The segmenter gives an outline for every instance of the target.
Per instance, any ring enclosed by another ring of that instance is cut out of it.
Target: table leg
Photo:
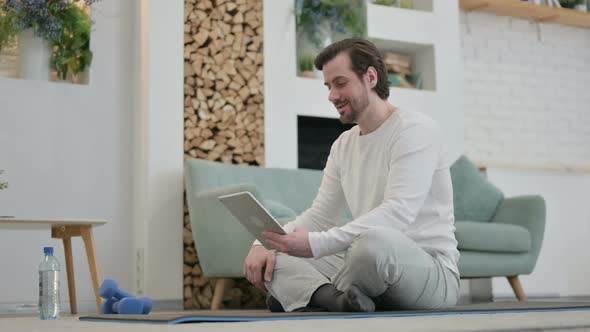
[[[92,226],[82,226],[80,230],[81,231],[81,235],[85,244],[86,252],[91,275],[97,304],[98,312],[99,313],[101,312],[101,308],[102,300],[99,294],[99,283],[100,278],[96,256],[95,247],[93,238],[92,233]]]
[[[72,254],[71,237],[68,236],[63,238],[64,251],[65,255],[65,259],[67,274],[68,287],[70,304],[71,314],[77,314],[77,306],[75,284],[73,261]]]

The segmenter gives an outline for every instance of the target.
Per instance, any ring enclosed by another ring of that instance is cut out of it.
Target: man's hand
[[[313,256],[313,255],[309,241],[309,232],[302,228],[296,228],[293,232],[285,235],[281,235],[273,232],[264,232],[263,234],[267,242],[276,250],[287,254],[291,256],[308,258]]]
[[[244,267],[244,273],[247,279],[256,287],[264,292],[268,292],[263,281],[272,281],[272,274],[274,270],[276,260],[276,256],[274,252],[267,249],[260,245],[257,245],[252,247],[245,260]],[[264,276],[262,275],[264,270]]]

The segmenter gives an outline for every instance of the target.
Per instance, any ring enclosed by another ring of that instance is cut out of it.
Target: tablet
[[[265,240],[263,236],[263,231],[269,231],[281,234],[287,234],[280,224],[260,203],[250,192],[246,191],[217,197],[223,204],[254,237],[260,241],[265,248],[272,249],[270,245]]]

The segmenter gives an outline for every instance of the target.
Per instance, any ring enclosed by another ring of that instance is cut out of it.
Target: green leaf
[[[11,11],[7,12],[0,10],[0,50],[6,47],[10,47],[14,45],[18,31],[15,23],[16,17],[16,13]],[[2,6],[5,1],[0,1],[0,6]]]
[[[90,43],[91,26],[92,22],[88,14],[82,9],[73,5],[57,14],[62,24],[62,36],[59,41],[54,42],[54,51],[52,55],[52,66],[56,71],[61,79],[66,79],[69,71],[75,75],[85,70],[92,63],[92,54],[89,47]]]

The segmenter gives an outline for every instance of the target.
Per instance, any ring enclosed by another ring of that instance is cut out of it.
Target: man
[[[315,66],[323,73],[329,101],[333,103],[343,123],[357,123],[355,127],[343,133],[332,145],[319,191],[311,207],[285,226],[287,235],[265,232],[265,238],[277,252],[270,251],[255,243],[245,260],[244,271],[247,279],[260,289],[270,293],[271,310],[314,310],[370,312],[376,310],[447,308],[456,304],[459,290],[459,275],[457,265],[459,254],[455,237],[451,179],[441,131],[431,118],[411,110],[398,109],[388,102],[389,84],[381,55],[374,45],[362,39],[347,39],[328,46],[315,58]],[[342,226],[338,223],[347,205],[354,219]]]

